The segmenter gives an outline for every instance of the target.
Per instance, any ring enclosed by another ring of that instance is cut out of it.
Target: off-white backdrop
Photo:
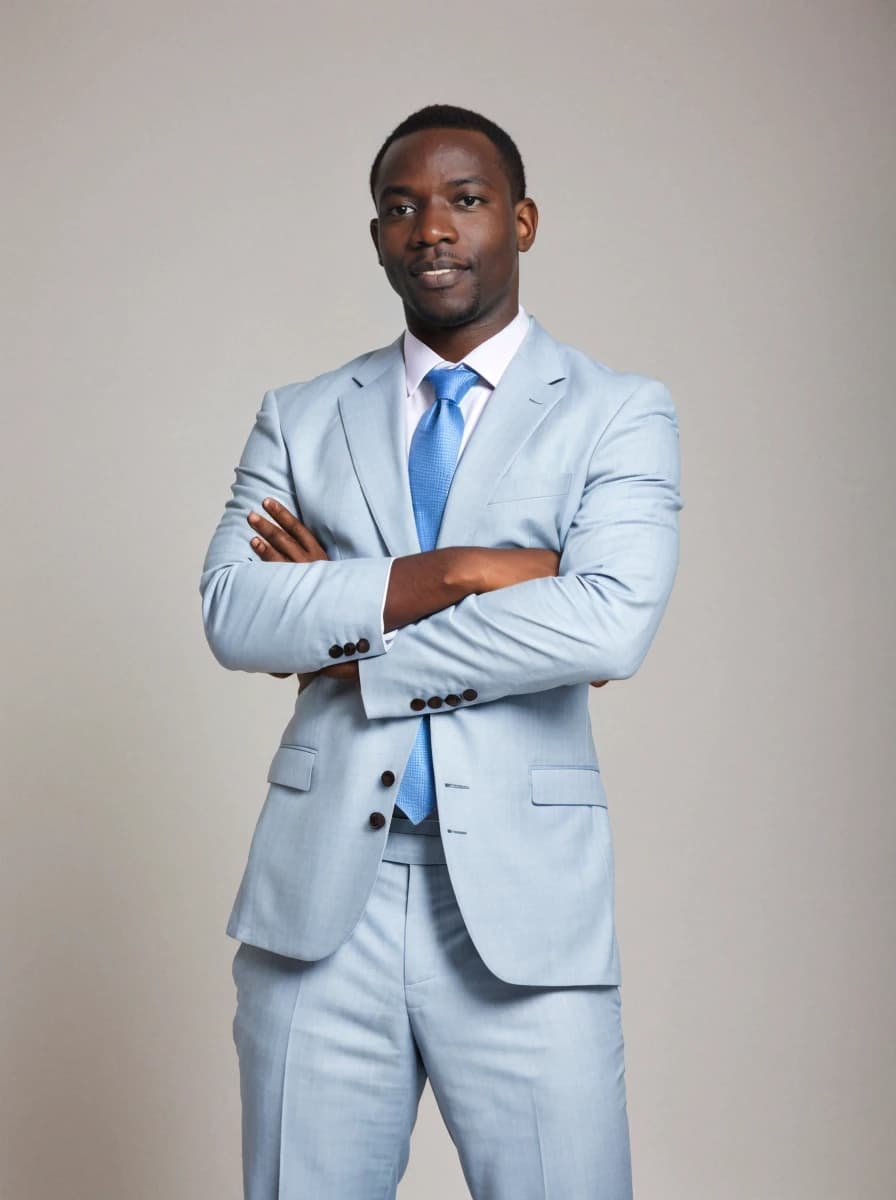
[[[223,932],[263,793],[265,768],[292,706],[294,683],[222,670],[203,640],[198,589],[200,565],[264,389],[317,373],[397,336],[402,314],[368,243],[367,165],[383,137],[410,110],[433,101],[469,104],[507,126],[519,142],[542,217],[536,247],[524,261],[522,300],[552,333],[614,366],[662,377],[678,402],[683,456],[682,558],[678,581],[657,641],[637,677],[592,694],[616,843],[628,1091],[638,1200],[886,1200],[894,1174],[893,482],[894,7],[881,1],[643,2],[340,5],[17,1],[4,6],[5,561],[2,1080],[0,1194],[13,1200],[237,1200],[240,1194],[238,1074],[231,1038],[233,942]],[[453,1148],[427,1088],[400,1197],[440,1200],[467,1195]]]

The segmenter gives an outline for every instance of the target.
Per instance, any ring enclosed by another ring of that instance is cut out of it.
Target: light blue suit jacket
[[[552,338],[533,317],[529,331],[487,404],[456,469],[436,546],[539,547],[562,551],[558,574],[467,598],[401,630],[386,653],[380,613],[390,558],[419,552],[410,494],[403,425],[404,372],[401,339],[315,379],[267,391],[238,465],[231,495],[208,549],[200,584],[205,633],[217,661],[231,670],[302,673],[333,664],[330,647],[367,640],[356,683],[319,675],[299,695],[268,772],[268,787],[226,933],[283,955],[312,960],[331,954],[348,938],[366,907],[389,829],[370,825],[371,811],[390,815],[422,713],[410,702],[442,697],[441,706],[428,708],[441,833],[452,884],[471,938],[490,971],[508,982],[535,985],[611,984],[622,982],[615,929],[614,858],[606,795],[589,721],[589,680],[623,680],[637,671],[654,637],[673,585],[678,560],[679,450],[676,414],[666,386],[643,376],[616,372]],[[274,564],[261,562],[250,548],[247,516],[268,494],[281,501],[317,535],[331,561]],[[390,788],[380,778],[387,770],[397,778]]]

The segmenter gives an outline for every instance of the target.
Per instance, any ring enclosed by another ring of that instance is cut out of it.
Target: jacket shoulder
[[[365,352],[332,369],[305,380],[294,381],[269,389],[282,416],[300,403],[304,406],[322,397],[330,397],[333,401],[346,389],[353,379],[375,355],[382,354],[389,347],[380,347]]]
[[[574,346],[557,341],[556,349],[566,369],[567,377],[575,384],[581,384],[587,389],[599,389],[604,396],[622,401],[646,385],[653,385],[664,390],[667,386],[660,380],[650,375],[640,372],[615,368]]]

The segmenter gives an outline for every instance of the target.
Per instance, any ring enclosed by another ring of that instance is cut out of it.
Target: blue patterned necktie
[[[435,549],[443,512],[456,464],[464,427],[464,418],[459,406],[461,399],[480,377],[476,372],[462,364],[455,367],[435,367],[424,376],[433,384],[436,400],[419,421],[411,442],[408,464],[413,509],[421,552]],[[396,802],[415,825],[432,811],[436,800],[429,725],[429,714],[423,716],[404,773]]]

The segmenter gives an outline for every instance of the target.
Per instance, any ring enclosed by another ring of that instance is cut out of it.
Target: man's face
[[[497,148],[480,131],[433,129],[407,135],[392,142],[383,159],[374,185],[378,217],[370,225],[379,260],[393,289],[402,299],[408,324],[413,331],[447,329],[470,324],[500,328],[515,316],[518,308],[518,255],[533,243],[538,215],[532,200],[512,202],[510,184]]]

